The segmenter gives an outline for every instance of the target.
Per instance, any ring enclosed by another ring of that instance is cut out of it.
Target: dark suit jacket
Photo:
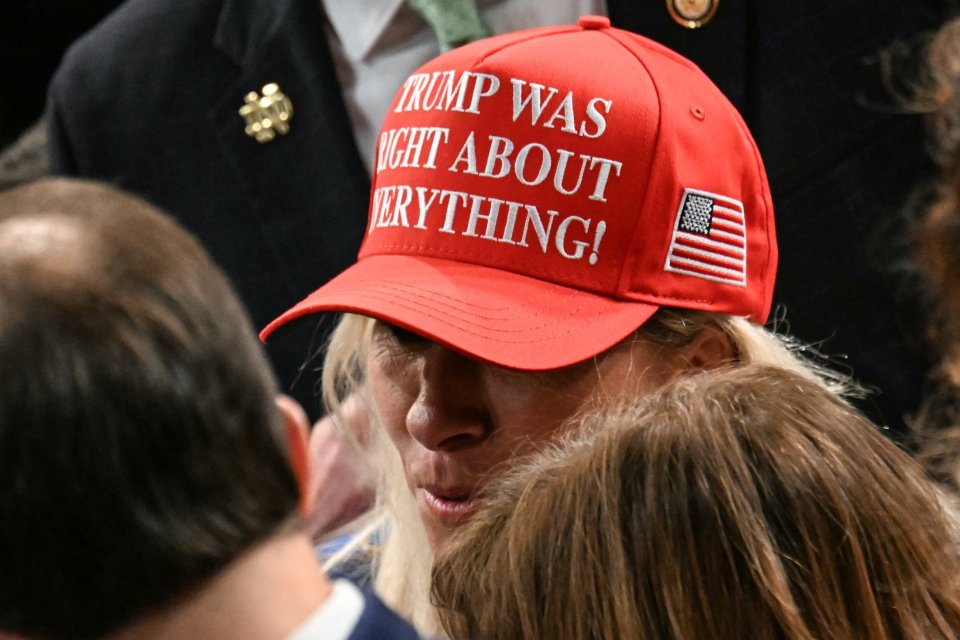
[[[130,0],[69,52],[51,87],[49,111],[54,171],[108,180],[143,195],[174,214],[199,237],[232,278],[259,328],[353,261],[364,227],[370,184],[357,151],[327,46],[317,0]],[[697,62],[743,112],[765,159],[774,195],[781,259],[775,302],[785,307],[790,330],[804,341],[823,341],[824,352],[850,356],[844,366],[883,392],[866,406],[874,417],[895,424],[916,405],[924,368],[914,342],[915,327],[902,327],[894,287],[886,271],[892,261],[877,233],[896,213],[925,164],[916,120],[863,102],[883,95],[878,70],[863,61],[899,37],[908,38],[937,25],[944,7],[937,0],[848,0],[841,2],[723,0],[713,21],[698,31],[685,31],[670,20],[661,0],[609,0],[608,7],[613,24],[653,37]],[[290,133],[262,146],[245,136],[238,112],[245,94],[273,80],[291,97],[295,109]],[[272,340],[268,348],[286,388],[306,358],[311,326]],[[310,394],[315,372],[297,385],[301,399]]]
[[[170,212],[197,235],[232,280],[258,329],[354,261],[363,233],[370,181],[359,157],[323,33],[322,17],[314,0],[130,0],[70,49],[50,88],[49,118],[53,171],[109,181],[145,197]],[[263,145],[246,136],[239,110],[246,94],[276,81],[294,104],[290,134]],[[307,359],[310,333],[273,340],[268,350],[284,388],[290,388],[298,367]],[[316,373],[308,373],[295,389],[309,409]]]

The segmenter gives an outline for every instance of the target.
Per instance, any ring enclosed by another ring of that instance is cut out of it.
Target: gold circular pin
[[[702,27],[712,19],[716,12],[719,4],[719,0],[666,0],[666,7],[673,20],[683,27],[689,29],[696,29]]]

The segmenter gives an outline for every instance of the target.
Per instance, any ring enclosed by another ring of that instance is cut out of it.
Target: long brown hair
[[[934,488],[919,468],[851,407],[815,382],[779,368],[746,365],[682,378],[642,402],[587,417],[576,438],[542,453],[491,487],[487,504],[438,558],[433,571],[433,597],[450,636],[492,639],[535,638],[795,638],[955,638],[960,625],[960,558]]]
[[[937,360],[927,396],[913,423],[919,458],[935,478],[956,491],[960,486],[960,132],[960,18],[955,18],[942,26],[931,38],[928,46],[926,64],[907,103],[908,108],[924,113],[929,131],[929,149],[939,168],[935,180],[918,191],[908,212],[908,235],[919,287],[928,298],[927,335]]]

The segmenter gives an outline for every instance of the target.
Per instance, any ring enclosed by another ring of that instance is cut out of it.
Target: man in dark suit
[[[226,279],[191,235],[146,203],[110,188],[86,182],[47,180],[0,194],[0,478],[0,634],[28,638],[245,638],[251,640],[415,639],[418,635],[375,598],[347,582],[328,580],[318,565],[301,517],[310,507],[305,491],[307,475],[306,416],[293,399],[277,397],[276,383],[246,315]]]
[[[364,66],[344,64],[343,44],[319,7],[339,7],[328,0],[193,0],[131,0],[69,53],[51,88],[50,115],[54,172],[102,178],[141,194],[169,210],[198,235],[235,282],[256,323],[260,327],[352,262],[363,233],[370,183],[353,134],[365,98],[341,91]],[[898,38],[909,38],[937,24],[948,1],[789,3],[701,0],[596,0],[592,4],[608,13],[614,25],[650,36],[697,62],[742,111],[766,161],[778,212],[781,264],[775,301],[785,310],[791,333],[837,357],[835,363],[878,391],[864,405],[873,418],[898,428],[917,402],[924,369],[910,326],[904,326],[888,268],[893,258],[878,233],[896,213],[924,166],[919,129],[913,119],[869,102],[884,94],[879,69],[863,62]],[[248,137],[238,112],[248,91],[257,91],[274,82],[294,105],[288,133],[261,144]],[[310,351],[321,349],[327,325],[299,327],[300,335],[277,338],[268,347],[285,389],[290,389]],[[317,374],[308,372],[292,391],[310,403]],[[489,18],[517,0],[481,0],[481,12]],[[410,37],[404,26],[388,36],[396,43]],[[398,1],[371,4],[405,12]],[[401,80],[424,60],[410,60]],[[536,26],[518,21],[512,28]]]

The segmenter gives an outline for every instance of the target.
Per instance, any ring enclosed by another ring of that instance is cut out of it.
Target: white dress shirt
[[[410,74],[427,61],[441,53],[434,31],[421,16],[407,6],[404,0],[320,0],[329,21],[327,33],[357,145],[368,171],[372,173],[377,133],[396,92]],[[579,16],[589,14],[606,15],[605,0],[478,0],[478,5],[485,21],[494,34],[541,26],[577,23]]]
[[[365,604],[363,596],[357,587],[348,581],[344,580],[334,580],[330,596],[305,623],[285,639],[290,640],[346,640],[353,631],[363,612]]]

